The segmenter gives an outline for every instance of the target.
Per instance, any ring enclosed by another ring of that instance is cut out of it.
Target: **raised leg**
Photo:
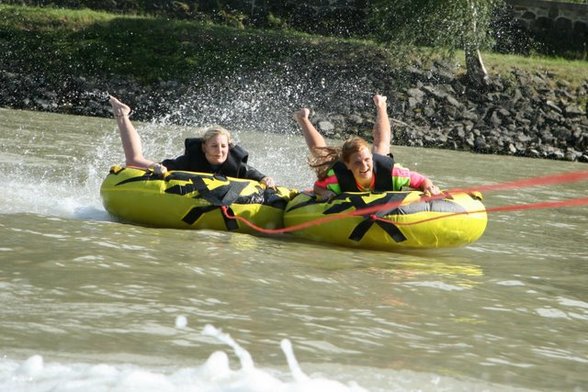
[[[113,96],[110,96],[110,101],[120,134],[126,161],[126,166],[142,168],[148,168],[156,164],[153,161],[145,159],[143,155],[141,139],[137,131],[129,119],[129,115],[131,111],[130,107],[123,103]]]

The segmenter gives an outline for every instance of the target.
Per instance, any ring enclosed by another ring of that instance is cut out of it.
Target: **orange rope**
[[[570,172],[561,174],[555,174],[538,177],[529,178],[529,179],[516,180],[508,182],[478,186],[470,188],[457,188],[452,190],[451,192],[468,192],[477,191],[481,192],[501,190],[521,188],[544,185],[552,185],[562,183],[583,181],[584,180],[588,180],[588,171],[578,171],[574,172]]]
[[[325,216],[302,223],[277,229],[267,229],[257,225],[242,217],[228,214],[228,207],[221,205],[221,209],[226,218],[237,220],[259,232],[266,234],[281,234],[305,229],[317,225],[323,224],[355,215],[360,210],[339,213]]]

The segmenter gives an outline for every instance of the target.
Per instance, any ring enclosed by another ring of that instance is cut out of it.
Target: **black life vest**
[[[384,155],[373,153],[373,168],[375,177],[376,177],[373,191],[379,192],[388,191],[393,191],[392,171],[394,164],[394,160],[392,155],[384,156]],[[332,167],[342,192],[360,192],[352,172],[348,170],[344,163],[338,160]]]
[[[230,145],[228,155],[226,161],[219,166],[212,166],[206,158],[202,148],[204,141],[202,138],[187,138],[185,141],[185,154],[173,160],[165,160],[161,163],[171,170],[181,170],[219,174],[232,177],[240,177],[240,172],[242,165],[247,163],[248,157],[248,152],[238,145]]]

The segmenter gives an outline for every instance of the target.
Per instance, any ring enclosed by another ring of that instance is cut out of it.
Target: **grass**
[[[212,75],[229,74],[234,71],[262,68],[265,64],[278,63],[323,61],[327,58],[331,63],[346,62],[363,55],[369,62],[388,56],[385,50],[370,43],[321,37],[288,31],[274,30],[241,29],[195,22],[148,17],[124,16],[86,10],[82,11],[6,6],[0,5],[0,53],[5,53],[0,58],[0,63],[4,69],[15,69],[32,73],[58,74],[64,70],[74,68],[79,74],[98,74],[131,76],[147,82],[172,79],[183,80],[195,73]]]
[[[284,30],[242,29],[191,21],[174,20],[144,16],[124,16],[97,11],[0,5],[0,68],[32,74],[40,74],[60,77],[64,71],[82,76],[91,75],[119,75],[149,82],[160,80],[186,80],[195,74],[216,76],[257,69],[279,64],[312,64],[335,72],[340,68],[356,65],[359,73],[365,64],[393,66],[397,55],[382,45],[370,41],[331,38]],[[546,70],[576,87],[588,79],[587,61],[577,61],[485,53],[484,59],[490,72],[494,74],[507,73],[515,67],[528,71]],[[463,60],[463,53],[458,55]]]
[[[571,87],[575,88],[588,81],[588,62],[579,60],[568,60],[560,58],[556,58],[536,56],[525,57],[521,56],[490,53],[484,53],[483,56],[488,72],[495,75],[504,75],[516,68],[531,72],[538,71],[544,71],[553,75],[554,79],[563,80],[567,81]]]

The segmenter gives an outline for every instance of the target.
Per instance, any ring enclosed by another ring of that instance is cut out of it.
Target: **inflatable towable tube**
[[[284,214],[284,223],[286,227],[308,223],[308,227],[293,232],[294,235],[311,240],[352,247],[386,250],[392,250],[402,248],[439,248],[465,246],[479,239],[485,230],[487,223],[487,215],[479,193],[458,193],[445,195],[443,199],[421,200],[423,193],[415,191],[405,192],[359,193],[344,193],[327,202],[317,202],[314,196],[303,193],[298,194],[289,202]],[[358,211],[366,211],[365,215],[352,216],[351,212]],[[336,219],[327,219],[334,214],[342,214]]]
[[[254,233],[254,230],[234,219],[227,218],[220,207],[226,207],[229,215],[242,217],[258,226],[269,229],[283,227],[283,211],[291,197],[297,192],[280,186],[275,189],[266,188],[257,181],[218,176],[208,173],[201,173],[182,171],[171,171],[162,176],[146,170],[113,166],[101,186],[100,192],[105,209],[114,216],[126,221],[150,226],[183,229],[206,229]]]

